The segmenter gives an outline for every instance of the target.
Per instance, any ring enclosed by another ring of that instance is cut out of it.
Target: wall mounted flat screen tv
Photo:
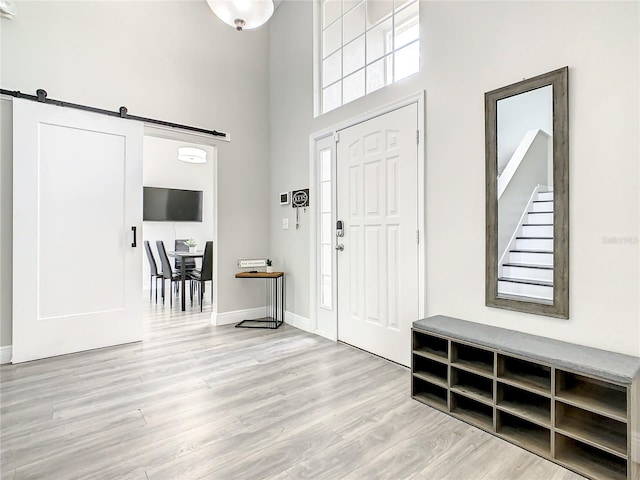
[[[154,187],[144,187],[143,198],[143,221],[149,221],[202,222],[202,204],[203,192],[199,191]]]

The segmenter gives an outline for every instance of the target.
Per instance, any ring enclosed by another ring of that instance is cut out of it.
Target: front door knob
[[[343,251],[344,250],[344,246],[343,244],[339,244],[335,246],[335,249],[339,251]]]

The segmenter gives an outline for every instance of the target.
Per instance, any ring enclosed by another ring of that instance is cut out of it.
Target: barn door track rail
[[[227,133],[185,125],[144,117],[128,114],[128,110],[125,106],[121,106],[118,111],[112,111],[84,105],[47,98],[47,92],[43,89],[38,89],[35,95],[26,94],[19,91],[13,91],[4,89],[0,89],[0,94],[7,95],[18,98],[59,106],[72,108],[132,120],[173,128],[185,130],[227,139]]]

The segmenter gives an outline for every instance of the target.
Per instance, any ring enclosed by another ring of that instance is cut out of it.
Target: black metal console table
[[[257,328],[278,329],[284,322],[284,297],[285,295],[284,272],[242,272],[235,275],[236,278],[247,279],[266,279],[267,283],[267,291],[268,311],[266,317],[253,319],[247,319],[242,321],[235,325],[236,328]]]

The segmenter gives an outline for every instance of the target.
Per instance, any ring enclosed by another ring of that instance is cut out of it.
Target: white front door
[[[141,304],[142,155],[143,124],[93,113],[15,99],[13,106],[13,172],[14,190],[13,213],[13,363],[142,340]],[[137,228],[137,245],[133,247],[134,235],[132,226]]]
[[[410,330],[412,322],[419,319],[418,272],[418,219],[417,190],[418,186],[417,125],[417,104],[407,106],[340,131],[337,152],[337,219],[343,222],[344,237],[336,237],[337,246],[344,249],[338,251],[338,339],[408,367],[410,359]]]

